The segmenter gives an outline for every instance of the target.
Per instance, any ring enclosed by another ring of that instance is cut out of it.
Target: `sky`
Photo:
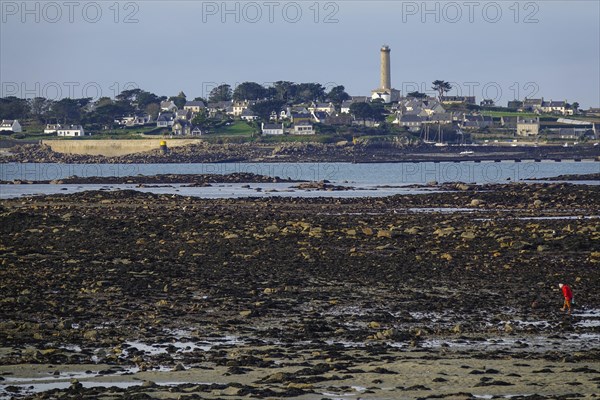
[[[384,43],[391,47],[392,86],[405,93],[416,90],[431,93],[431,82],[438,79],[452,82],[453,88],[448,95],[474,95],[477,99],[492,98],[501,106],[514,99],[539,98],[578,102],[582,108],[600,107],[600,2],[595,0],[489,1],[464,0],[458,1],[279,1],[173,1],[153,0],[131,1],[12,1],[0,0],[0,97],[13,96],[25,98],[40,96],[48,98],[114,96],[124,89],[139,88],[169,97],[183,91],[189,99],[207,96],[211,89],[222,82],[234,86],[247,80],[267,85],[278,80],[320,83],[328,88],[343,84],[350,95],[366,95],[379,86],[379,50]]]

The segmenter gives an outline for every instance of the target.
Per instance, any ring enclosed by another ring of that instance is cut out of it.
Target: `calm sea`
[[[335,183],[349,182],[359,184],[393,185],[402,184],[423,184],[433,181],[442,182],[495,183],[551,177],[563,174],[579,174],[600,173],[600,162],[587,161],[579,162],[570,161],[518,162],[459,162],[385,163],[362,164],[342,163],[234,163],[212,164],[53,164],[36,163],[24,164],[12,163],[0,164],[0,180],[47,180],[60,179],[76,175],[81,177],[104,176],[116,176],[120,177],[138,175],[175,174],[227,174],[237,172],[247,172],[269,176],[313,181],[328,180]]]

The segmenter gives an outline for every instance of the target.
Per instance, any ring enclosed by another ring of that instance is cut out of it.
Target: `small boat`
[[[474,151],[463,151],[458,154],[462,155],[473,155],[474,153]]]

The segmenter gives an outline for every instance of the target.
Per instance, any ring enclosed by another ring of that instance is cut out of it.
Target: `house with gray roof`
[[[189,112],[197,113],[205,109],[206,107],[205,103],[202,101],[188,101],[184,106],[184,110],[191,111]]]
[[[2,120],[0,124],[0,131],[11,131],[14,133],[18,133],[22,132],[22,128],[18,120]]]
[[[175,114],[170,112],[164,112],[160,114],[159,115],[156,122],[157,123],[157,127],[161,128],[165,128],[172,127],[175,121]]]
[[[263,123],[262,122],[261,127],[262,134],[267,135],[283,135],[284,133],[284,124],[279,124]]]

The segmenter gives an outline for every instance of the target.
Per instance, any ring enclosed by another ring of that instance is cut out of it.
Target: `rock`
[[[378,238],[382,237],[387,238],[392,238],[392,233],[390,230],[386,230],[380,229],[379,231],[378,229],[377,236]]]
[[[268,234],[275,234],[279,232],[280,231],[278,227],[276,225],[272,225],[265,228],[264,227],[264,232]]]
[[[421,228],[417,226],[413,226],[415,227],[408,228],[404,230],[404,233],[411,235],[417,235],[421,232]]]
[[[179,363],[174,367],[173,371],[185,371],[185,366],[184,368],[183,364]]]
[[[533,206],[537,208],[541,207],[542,205],[542,201],[538,199],[537,199],[533,202]]]
[[[477,237],[475,233],[476,232],[470,231],[466,231],[462,233],[461,234],[461,238],[469,240],[475,239]]]
[[[451,254],[447,253],[443,253],[440,257],[440,258],[445,260],[447,261],[451,261],[453,258]]]
[[[461,324],[457,324],[452,328],[452,332],[457,334],[462,333],[463,329]]]
[[[98,331],[96,330],[89,330],[84,332],[83,337],[88,340],[95,341],[98,339]]]
[[[372,236],[374,232],[373,233],[373,229],[366,227],[364,228],[362,228],[362,233],[367,236]]]
[[[485,202],[483,200],[477,199],[472,199],[470,203],[470,206],[477,207],[484,204]]]
[[[239,235],[233,233],[229,233],[224,235],[224,239],[235,239],[239,238]]]
[[[253,311],[251,310],[243,310],[239,312],[239,315],[243,317],[250,317],[253,313]]]
[[[379,322],[373,321],[368,324],[368,325],[369,328],[374,329],[379,329],[381,326]]]

